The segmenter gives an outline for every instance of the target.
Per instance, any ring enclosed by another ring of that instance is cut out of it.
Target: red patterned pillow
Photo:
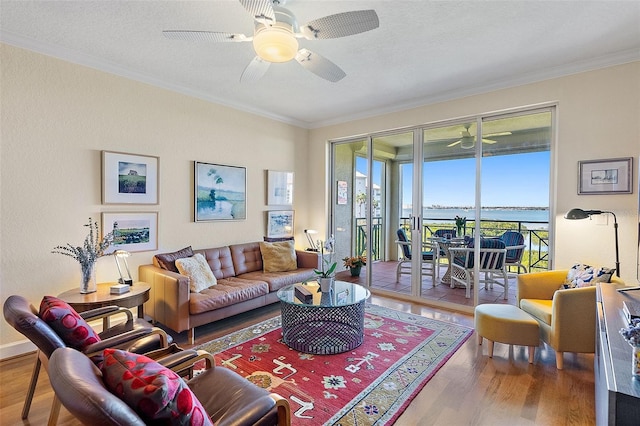
[[[213,425],[201,404],[186,384],[176,373],[145,356],[116,349],[106,349],[103,354],[104,361],[101,367],[105,384],[110,391],[124,401],[142,417],[145,422],[159,422],[175,425]]]
[[[68,346],[82,351],[87,346],[93,343],[99,342],[101,339],[82,317],[70,306],[65,302],[53,296],[45,296],[40,304],[39,313],[39,317],[47,323],[60,337]]]

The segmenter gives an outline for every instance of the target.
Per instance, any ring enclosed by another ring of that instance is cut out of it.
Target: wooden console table
[[[596,425],[637,425],[640,418],[640,380],[632,378],[631,371],[632,348],[618,331],[628,325],[622,313],[622,302],[626,299],[640,301],[640,290],[621,293],[615,290],[621,287],[611,284],[599,284],[597,291],[597,304],[596,345],[594,363],[595,379]]]
[[[66,302],[78,312],[81,312],[97,308],[114,305],[127,308],[137,307],[137,314],[139,318],[144,318],[144,303],[149,300],[150,285],[144,282],[135,282],[131,287],[129,292],[121,294],[110,294],[110,287],[116,283],[98,283],[96,292],[85,294],[81,294],[79,289],[69,290],[58,295],[58,298]]]

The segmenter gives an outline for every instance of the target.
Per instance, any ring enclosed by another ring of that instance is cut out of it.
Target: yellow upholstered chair
[[[538,320],[541,339],[552,347],[556,353],[556,365],[559,370],[563,368],[563,352],[590,353],[595,353],[596,295],[596,286],[560,290],[561,285],[565,282],[569,270],[555,270],[517,275],[517,306]],[[611,283],[624,283],[616,276],[611,279]]]

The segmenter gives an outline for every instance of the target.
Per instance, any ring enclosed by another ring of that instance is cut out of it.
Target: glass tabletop
[[[335,281],[332,291],[328,293],[323,293],[319,291],[319,284],[313,280],[305,284],[298,283],[281,288],[277,293],[278,298],[285,303],[309,307],[335,307],[353,305],[361,302],[370,297],[370,291],[364,287],[357,284],[341,281]],[[308,295],[306,301],[304,300],[304,294]],[[297,296],[303,297],[302,300]],[[298,292],[295,291],[298,286]]]

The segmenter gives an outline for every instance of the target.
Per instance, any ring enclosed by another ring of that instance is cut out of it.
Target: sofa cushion
[[[216,278],[212,272],[210,267],[205,258],[202,254],[198,253],[191,257],[179,259],[177,259],[175,263],[180,274],[188,276],[190,279],[190,291],[198,293],[205,289],[217,284]]]
[[[282,272],[273,272],[255,271],[239,275],[238,278],[250,280],[254,280],[266,282],[268,285],[270,293],[276,291],[285,286],[292,284],[299,283],[308,279],[314,275],[313,268],[300,268],[292,271]]]
[[[189,308],[190,314],[198,314],[222,308],[252,299],[267,295],[269,292],[269,287],[267,283],[263,281],[251,280],[233,277],[218,280],[217,285],[206,289],[198,293],[191,293],[189,300]]]
[[[251,243],[237,244],[229,246],[234,268],[236,275],[240,275],[248,272],[259,271],[263,269],[262,258],[259,242],[253,242]]]
[[[595,271],[595,277],[594,281],[597,282],[610,283],[613,276],[616,272],[615,268],[602,267]]]
[[[178,273],[179,271],[175,263],[176,260],[181,258],[190,257],[194,255],[194,253],[191,246],[189,246],[175,252],[169,253],[156,254],[155,257],[159,266],[164,269],[174,272]]]
[[[67,303],[58,298],[51,296],[45,296],[41,302],[38,315],[44,321],[57,333],[67,346],[81,351],[89,345],[100,341],[101,339],[83,318]]]
[[[105,360],[101,368],[105,384],[109,390],[125,402],[141,416],[146,423],[180,425],[211,425],[209,418],[201,404],[186,384],[176,373],[147,357],[116,349],[105,349],[104,354]]]
[[[284,241],[280,242],[260,242],[260,248],[264,272],[282,272],[291,271],[297,269],[297,261],[295,249],[293,241]]]
[[[534,317],[539,320],[551,326],[552,316],[552,300],[538,299],[522,299],[520,302],[520,308]]]

